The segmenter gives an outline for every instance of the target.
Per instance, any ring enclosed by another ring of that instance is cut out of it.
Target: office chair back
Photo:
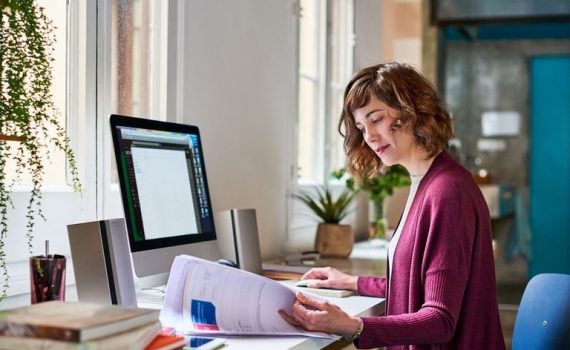
[[[513,350],[522,349],[539,349],[543,350],[552,349],[570,349],[570,275],[549,273],[537,275],[530,280],[524,292],[516,317],[513,338]]]

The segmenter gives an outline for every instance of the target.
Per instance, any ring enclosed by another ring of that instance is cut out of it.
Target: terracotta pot
[[[352,250],[354,242],[354,236],[352,228],[350,225],[329,224],[322,223],[318,225],[316,238],[315,241],[315,250],[319,252],[324,257],[334,257],[347,258],[350,254]]]

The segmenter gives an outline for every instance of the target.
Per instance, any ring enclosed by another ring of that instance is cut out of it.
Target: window
[[[67,27],[67,12],[60,9],[66,7],[66,0],[37,0],[38,5],[43,8],[46,16],[52,20],[54,30],[54,34],[57,39],[53,45],[52,80],[52,94],[54,103],[56,108],[59,113],[58,116],[60,126],[66,127],[66,114],[67,96],[66,85],[67,61],[66,57],[67,39],[66,35]],[[67,185],[66,172],[66,163],[65,154],[61,151],[57,150],[52,152],[49,160],[45,156],[43,160],[45,174],[43,184],[51,187]],[[31,176],[25,172],[18,180],[15,190],[23,190],[28,191],[31,183]],[[15,161],[8,155],[7,168],[7,174],[9,182],[16,178],[16,166]]]
[[[354,38],[353,17],[354,0],[301,0],[298,36],[299,63],[298,76],[298,130],[296,183],[292,186],[303,187],[329,182],[331,171],[344,166],[345,158],[343,148],[343,139],[338,132],[338,123],[343,102],[344,88],[353,75]],[[294,199],[289,202],[289,213],[288,244],[296,249],[312,246],[316,222],[307,209]]]
[[[344,165],[344,154],[342,146],[342,138],[338,133],[338,122],[342,106],[344,89],[353,74],[354,33],[353,26],[353,0],[300,0],[299,37],[298,119],[298,138],[297,175],[299,184],[323,183],[329,179],[330,172]]]
[[[67,237],[66,224],[92,220],[96,217],[95,194],[95,134],[88,131],[94,130],[95,117],[93,101],[94,90],[87,85],[87,81],[95,81],[93,56],[95,51],[88,43],[95,42],[95,32],[89,28],[94,22],[96,8],[91,2],[84,0],[43,0],[38,2],[54,25],[56,38],[53,67],[53,96],[59,112],[61,125],[65,126],[75,153],[80,177],[84,190],[81,194],[73,192],[67,176],[65,155],[61,152],[55,152],[46,164],[46,175],[42,189],[42,207],[47,220],[37,219],[34,227],[33,254],[38,255],[44,253],[44,240],[50,240],[50,252],[69,256],[69,245]],[[14,207],[11,213],[9,234],[6,243],[6,259],[8,267],[9,283],[8,296],[29,292],[29,255],[26,242],[25,212],[29,198],[27,183],[28,179],[23,176],[20,189],[16,187],[12,194]],[[67,284],[74,282],[73,266],[68,262],[67,275]],[[7,308],[11,301],[3,302]],[[89,10],[91,16],[86,15]]]
[[[116,173],[110,136],[108,118],[111,113],[165,119],[168,114],[176,114],[176,104],[166,92],[176,90],[175,60],[177,48],[167,48],[167,44],[177,45],[177,16],[169,16],[177,13],[179,3],[156,0],[40,0],[40,4],[57,27],[53,93],[61,113],[62,125],[66,125],[77,159],[84,192],[80,194],[73,192],[66,179],[65,157],[62,153],[57,160],[52,157],[45,183],[50,186],[42,186],[42,205],[48,221],[37,220],[34,232],[34,254],[43,254],[44,240],[50,239],[50,251],[70,257],[66,224],[123,216],[118,186],[113,184]],[[29,292],[29,265],[23,217],[29,195],[28,191],[16,191],[13,195],[15,220],[10,221],[11,231],[7,241],[7,260],[10,277],[9,296]],[[73,264],[69,258],[67,268],[67,284],[74,284]],[[20,299],[2,302],[7,306]],[[25,188],[25,177],[21,183]]]
[[[165,119],[166,113],[166,90],[167,48],[168,2],[156,0],[111,1],[111,32],[110,49],[111,75],[110,79],[112,96],[110,109],[117,114],[144,117],[155,119]]]
[[[173,113],[175,108],[169,107],[169,92],[177,80],[172,78],[173,67],[171,58],[177,51],[168,47],[170,33],[177,32],[169,29],[177,23],[171,14],[175,12],[178,3],[158,0],[123,0],[117,1],[99,0],[100,16],[98,25],[100,36],[98,40],[98,47],[101,53],[98,59],[98,76],[102,78],[98,88],[98,123],[103,146],[100,150],[101,166],[102,172],[97,175],[102,186],[99,207],[103,217],[119,217],[123,216],[114,155],[110,134],[108,118],[110,114],[115,114],[161,120],[166,120],[168,113]]]

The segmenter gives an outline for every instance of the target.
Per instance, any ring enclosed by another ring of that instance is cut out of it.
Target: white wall
[[[355,52],[354,61],[355,72],[368,66],[380,63],[382,55],[381,48],[381,36],[382,28],[381,21],[382,5],[381,0],[355,0],[355,21],[356,48]]]
[[[233,208],[255,208],[257,213],[262,255],[267,258],[281,254],[287,239],[288,191],[295,146],[293,141],[297,107],[296,93],[297,69],[296,21],[293,11],[295,0],[189,0],[183,2],[185,16],[183,81],[182,122],[199,125],[202,134],[209,183],[214,210]],[[355,4],[357,44],[355,55],[357,69],[378,62],[380,55],[380,0],[357,0]]]
[[[202,135],[208,180],[215,211],[231,208],[255,208],[257,212],[261,249],[264,259],[280,254],[286,235],[287,219],[287,193],[290,171],[289,166],[293,151],[293,127],[296,117],[296,25],[292,10],[293,0],[193,0],[185,2],[185,46],[183,122],[198,125]]]

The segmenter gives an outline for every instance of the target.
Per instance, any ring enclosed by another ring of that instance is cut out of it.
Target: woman
[[[311,330],[338,334],[355,341],[355,345],[360,348],[387,346],[391,349],[505,349],[498,312],[489,211],[478,187],[474,182],[470,173],[454,160],[445,150],[452,135],[451,117],[427,79],[410,66],[396,63],[388,63],[365,68],[352,79],[345,90],[343,110],[339,126],[344,142],[348,170],[358,179],[379,173],[384,166],[400,164],[411,174],[412,184],[404,212],[389,246],[387,278],[352,276],[331,268],[315,268],[306,273],[302,278],[314,280],[308,283],[308,287],[348,289],[356,290],[360,295],[386,297],[386,316],[352,318],[335,305],[312,299],[299,292],[289,315],[281,310],[281,315],[290,323]]]

